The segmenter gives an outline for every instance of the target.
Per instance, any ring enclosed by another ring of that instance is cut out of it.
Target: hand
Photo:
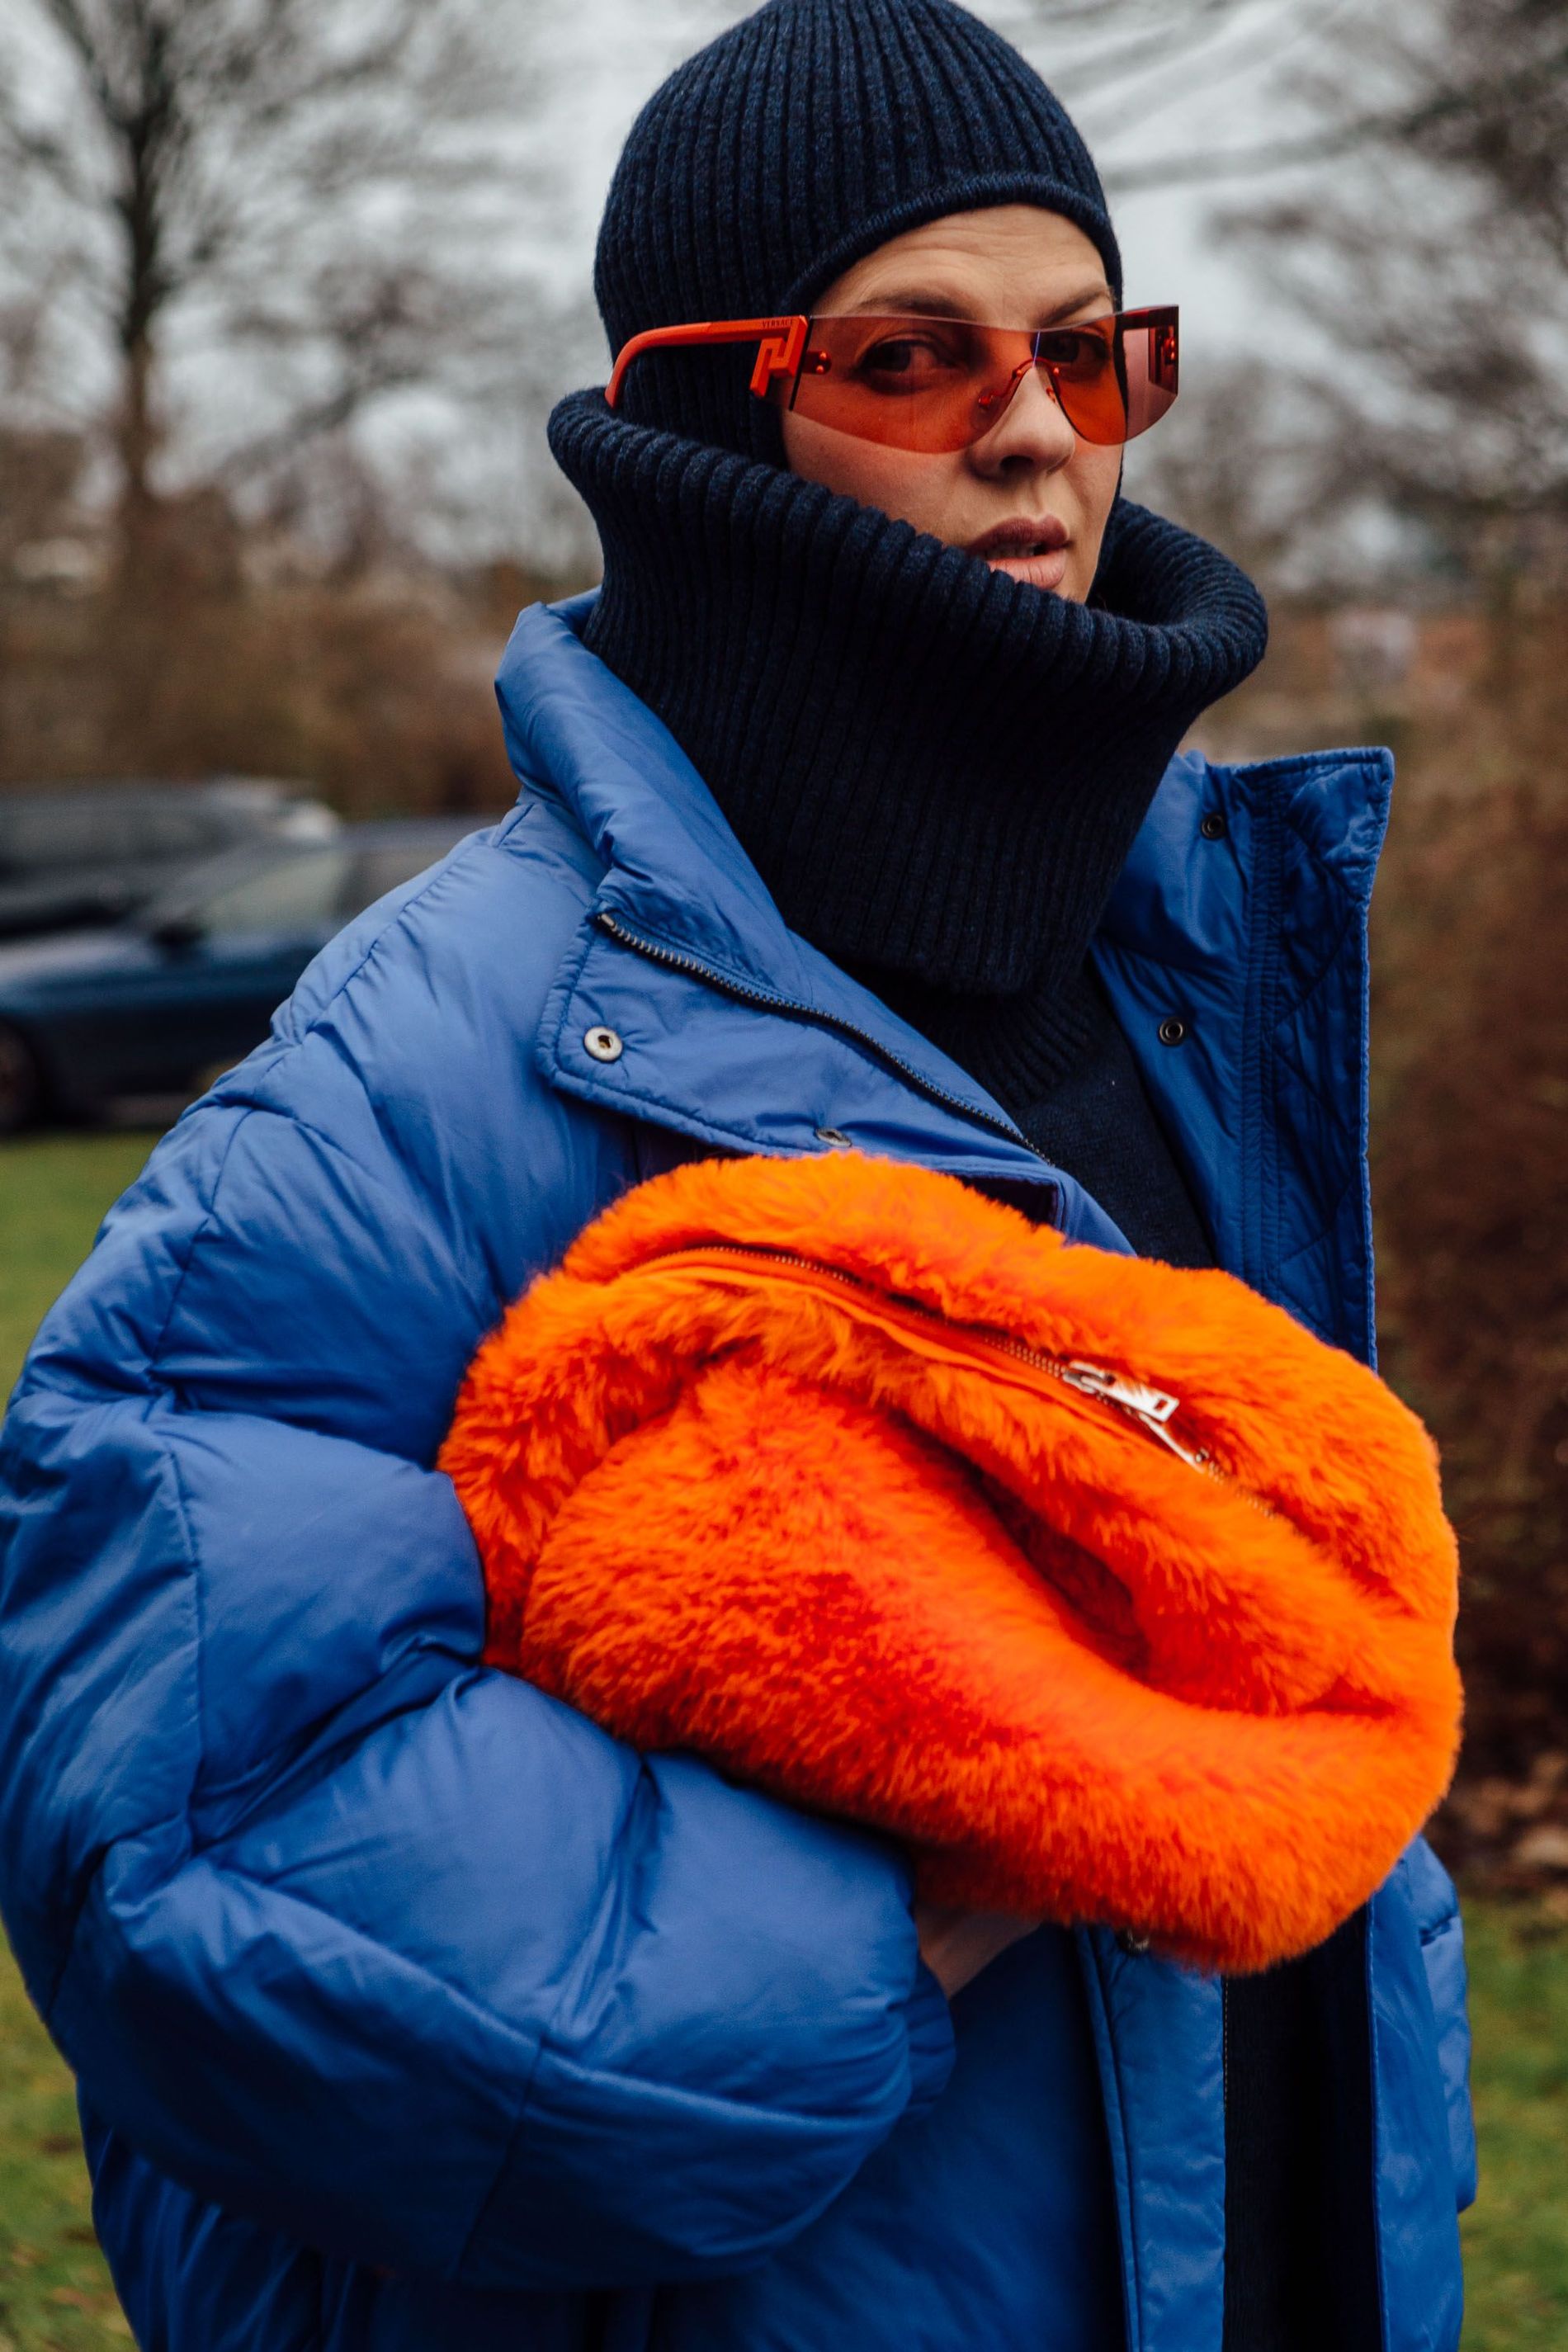
[[[947,1910],[919,1901],[912,1906],[921,1958],[937,1979],[949,2000],[1005,1949],[1034,1932],[1040,1921],[1013,1915]]]

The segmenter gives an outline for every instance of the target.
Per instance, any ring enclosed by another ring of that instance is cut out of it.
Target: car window
[[[86,863],[116,863],[137,856],[137,823],[130,811],[89,803],[73,805],[67,794],[58,803],[0,811],[0,863],[16,871],[31,872]]]
[[[339,919],[351,860],[341,847],[323,845],[270,861],[219,890],[204,896],[191,907],[191,912],[208,935],[217,937],[248,931],[314,931]]]
[[[356,913],[437,862],[452,844],[444,839],[426,840],[397,845],[391,845],[362,853],[356,862],[344,901],[344,915]],[[460,833],[454,833],[453,839],[461,838]]]
[[[144,859],[195,857],[205,855],[223,842],[231,829],[211,812],[197,805],[181,806],[177,801],[146,804],[136,814],[136,844],[128,854]]]

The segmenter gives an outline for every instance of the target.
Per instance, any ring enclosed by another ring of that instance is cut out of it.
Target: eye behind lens
[[[896,372],[907,372],[918,367],[947,369],[962,363],[962,355],[948,343],[931,336],[905,334],[885,337],[868,347],[860,364],[881,366]]]
[[[1105,375],[1112,364],[1112,346],[1108,337],[1088,331],[1063,331],[1042,335],[1037,345],[1037,360],[1054,373],[1072,381],[1089,383]]]

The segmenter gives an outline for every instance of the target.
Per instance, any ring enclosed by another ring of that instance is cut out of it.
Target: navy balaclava
[[[702,775],[791,926],[887,996],[1007,1102],[1040,1090],[1083,1044],[1087,947],[1165,764],[1196,714],[1247,675],[1262,654],[1267,620],[1251,583],[1216,551],[1123,500],[1117,505],[1091,604],[1079,606],[992,571],[983,561],[785,470],[776,413],[746,389],[753,354],[710,349],[637,361],[614,413],[598,390],[569,395],[551,418],[552,449],[599,524],[605,579],[585,641],[663,720]],[[599,244],[595,283],[612,352],[646,327],[806,308],[853,261],[909,227],[954,212],[1023,201],[1065,215],[1095,243],[1120,300],[1121,260],[1095,167],[1063,109],[1016,51],[952,0],[773,0],[678,69],[640,114],[615,174]]]

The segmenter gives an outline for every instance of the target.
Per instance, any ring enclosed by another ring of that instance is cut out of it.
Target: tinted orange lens
[[[994,422],[1018,374],[1031,364],[1030,336],[960,320],[899,316],[814,318],[792,403],[796,414],[860,438],[925,453],[957,450],[980,438]]]
[[[996,425],[1031,366],[1042,369],[1075,432],[1091,442],[1114,446],[1145,430],[1172,404],[1177,390],[1177,312],[1170,310],[1109,317],[1068,328],[1035,332],[951,320],[904,316],[813,318],[792,399],[787,383],[779,391],[799,415],[860,438],[929,454],[956,450],[978,441]]]
[[[1176,397],[1179,385],[1179,319],[1175,308],[1125,313],[1113,321],[1113,364],[1106,373],[1081,393],[1068,374],[1052,375],[1065,411],[1082,438],[1102,444],[1118,444],[1140,436],[1165,414]],[[1042,349],[1042,362],[1049,366],[1050,351]]]

